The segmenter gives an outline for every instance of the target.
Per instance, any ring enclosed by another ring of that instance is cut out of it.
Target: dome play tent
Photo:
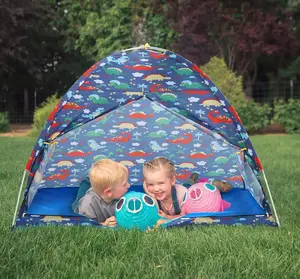
[[[51,114],[36,143],[26,166],[21,184],[12,227],[51,224],[100,226],[92,220],[72,212],[71,205],[76,196],[79,185],[92,163],[102,158],[110,158],[126,165],[129,170],[129,181],[133,190],[140,191],[143,180],[142,171],[143,163],[158,156],[168,157],[176,167],[178,183],[182,183],[194,172],[198,173],[200,178],[223,180],[231,183],[234,189],[222,194],[222,199],[231,203],[231,207],[222,212],[208,213],[191,213],[169,223],[167,227],[195,224],[265,224],[278,227],[279,222],[262,166],[241,121],[236,112],[216,86],[201,69],[181,56],[170,51],[145,45],[111,54],[95,64],[82,75],[64,95]],[[260,176],[264,177],[269,199],[272,205],[273,213],[268,203]],[[27,180],[25,191],[23,186]]]

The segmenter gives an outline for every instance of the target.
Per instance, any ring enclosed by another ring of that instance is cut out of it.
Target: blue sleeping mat
[[[81,216],[78,214],[74,213],[71,206],[77,195],[78,187],[61,187],[59,188],[42,188],[38,190],[26,214],[33,215],[41,215],[64,216]],[[226,193],[222,193],[223,199],[231,203],[231,206],[223,212],[205,213],[192,213],[185,216],[187,217],[212,216],[231,216],[250,215],[263,214],[265,213],[264,209],[259,206],[248,190],[235,188]],[[128,190],[143,192],[143,186],[133,186]]]

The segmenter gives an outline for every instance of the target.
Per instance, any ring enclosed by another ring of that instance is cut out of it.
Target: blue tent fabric
[[[102,158],[110,158],[124,164],[129,170],[129,181],[132,186],[143,184],[142,167],[144,162],[159,156],[165,156],[175,163],[177,174],[177,182],[182,183],[194,172],[198,172],[201,178],[226,180],[236,189],[246,189],[256,203],[264,210],[266,223],[272,223],[271,214],[262,186],[259,175],[261,165],[249,138],[235,110],[210,79],[198,67],[179,55],[169,51],[162,53],[146,49],[141,49],[128,52],[123,51],[115,53],[98,62],[85,72],[66,93],[51,114],[33,150],[26,167],[30,173],[23,202],[17,222],[22,223],[22,215],[28,211],[36,194],[42,189],[55,188],[78,187],[92,163]],[[221,219],[220,223],[227,222]],[[263,218],[259,217],[260,222]]]

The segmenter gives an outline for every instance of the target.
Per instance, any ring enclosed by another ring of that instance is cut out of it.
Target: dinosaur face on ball
[[[116,217],[118,225],[126,229],[130,229],[137,228],[141,230],[147,230],[148,227],[153,228],[154,226],[160,218],[158,214],[158,208],[153,198],[148,195],[144,193],[132,191],[127,193],[120,199],[116,205]]]

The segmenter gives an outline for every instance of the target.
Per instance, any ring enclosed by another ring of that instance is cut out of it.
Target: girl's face
[[[154,195],[157,200],[161,200],[162,201],[171,198],[171,196],[172,186],[175,184],[176,178],[175,176],[172,177],[167,171],[163,170],[156,170],[158,171],[145,172],[144,177],[146,187],[149,192]]]

